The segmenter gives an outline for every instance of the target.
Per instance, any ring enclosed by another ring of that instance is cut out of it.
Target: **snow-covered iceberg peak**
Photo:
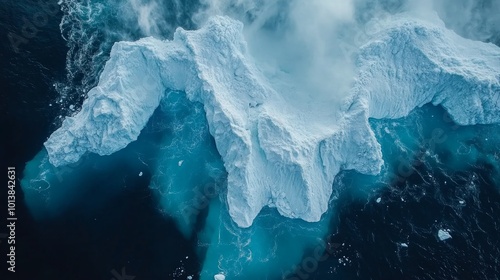
[[[283,72],[271,77],[265,77],[248,52],[240,22],[224,17],[214,17],[201,29],[194,31],[177,30],[172,41],[162,41],[149,37],[135,42],[122,42],[115,44],[98,86],[91,91],[80,112],[73,117],[67,119],[45,144],[51,161],[56,166],[76,161],[85,151],[105,155],[117,151],[135,139],[167,90],[183,90],[191,101],[203,103],[210,130],[228,173],[227,200],[231,217],[240,227],[248,227],[264,206],[276,207],[283,216],[317,222],[327,209],[335,176],[341,169],[353,169],[366,174],[377,174],[383,164],[380,146],[368,122],[368,118],[392,118],[404,116],[414,108],[430,102],[441,104],[462,124],[499,122],[500,118],[498,102],[500,71],[500,50],[495,46],[463,39],[442,27],[422,22],[397,19],[388,24],[373,40],[361,49],[357,65],[359,74],[348,99],[342,108],[297,91],[292,82]]]
[[[362,48],[358,60],[359,75],[354,90],[358,97],[367,101],[369,116],[375,118],[397,118],[405,116],[413,109],[429,103],[442,105],[458,123],[463,125],[497,123],[500,119],[500,49],[495,45],[462,38],[442,25],[438,25],[399,16],[381,26],[382,30],[373,40]]]

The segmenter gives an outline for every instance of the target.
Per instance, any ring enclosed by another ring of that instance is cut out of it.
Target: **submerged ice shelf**
[[[224,17],[214,17],[202,28],[195,31],[177,30],[172,41],[145,38],[135,42],[120,42],[115,44],[97,87],[91,90],[79,113],[66,119],[61,128],[52,134],[45,144],[51,164],[58,166],[75,162],[86,152],[108,155],[121,149],[136,139],[168,89],[184,91],[190,101],[203,103],[211,134],[214,138],[228,175],[227,200],[231,217],[241,227],[249,227],[264,206],[276,207],[280,214],[286,217],[317,221],[327,209],[334,179],[340,170],[353,169],[365,174],[378,174],[383,163],[381,149],[368,122],[368,118],[398,118],[406,115],[416,107],[429,103],[441,104],[459,124],[493,123],[500,122],[500,49],[493,45],[464,39],[440,25],[406,18],[402,16],[389,21],[360,51],[357,60],[357,78],[348,97],[341,109],[316,114],[315,106],[325,105],[312,99],[306,106],[296,105],[292,99],[301,92],[284,94],[284,88],[276,88],[277,83],[264,76],[248,51],[240,22]]]

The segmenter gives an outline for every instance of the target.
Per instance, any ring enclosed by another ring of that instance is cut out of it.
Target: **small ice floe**
[[[140,178],[142,175],[143,177],[143,172],[142,171],[138,174]]]
[[[191,276],[187,276],[187,280],[192,280],[193,278],[193,276],[189,275]]]
[[[179,168],[181,165],[182,167],[182,165],[184,161],[185,160],[180,160],[178,163]]]
[[[406,243],[401,243],[399,244],[401,247],[408,248],[408,244]]]
[[[439,229],[438,234],[439,239],[442,241],[452,238],[452,237],[449,232],[451,230],[447,229]]]
[[[187,256],[184,258],[188,259],[190,257]]]
[[[74,108],[74,105],[70,105],[69,108],[71,110],[75,109]]]
[[[459,204],[463,205],[464,203],[465,205],[465,201],[463,200],[459,200]]]
[[[381,202],[381,198],[380,197],[376,199],[376,203],[380,203]]]
[[[214,280],[225,280],[225,276],[224,275],[219,273],[219,274],[214,275]]]

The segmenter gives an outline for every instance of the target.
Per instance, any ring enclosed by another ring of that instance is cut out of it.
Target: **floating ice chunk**
[[[381,198],[380,197],[376,199],[376,203],[380,203],[381,202]]]
[[[225,280],[225,276],[222,274],[217,274],[214,276],[214,280]]]
[[[182,167],[182,165],[184,161],[185,160],[180,160],[178,163],[179,168],[181,165]]]
[[[139,173],[139,177],[143,176],[143,172],[142,171]]]
[[[449,229],[439,229],[438,234],[439,239],[442,241],[452,238],[452,237],[449,232]]]
[[[403,247],[408,248],[408,244],[406,243],[400,243],[400,246]]]
[[[189,276],[187,276],[187,280],[192,280],[193,278],[191,275]]]

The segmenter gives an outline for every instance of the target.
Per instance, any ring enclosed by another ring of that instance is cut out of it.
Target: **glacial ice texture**
[[[66,119],[61,128],[52,134],[45,144],[51,163],[60,166],[77,161],[86,152],[108,155],[121,149],[136,139],[167,90],[184,91],[189,100],[203,104],[210,130],[228,173],[227,200],[231,217],[241,227],[249,227],[262,208],[266,206],[275,207],[282,216],[316,222],[327,209],[334,179],[340,170],[353,169],[364,174],[378,174],[383,164],[381,149],[368,122],[368,118],[397,118],[405,116],[416,107],[429,103],[441,104],[459,125],[496,123],[500,121],[500,49],[493,45],[461,38],[441,25],[399,17],[390,21],[361,48],[356,60],[357,76],[348,97],[341,109],[317,113],[315,108],[321,104],[312,99],[300,104],[293,99],[301,93],[276,85],[283,84],[266,77],[248,51],[240,22],[224,17],[213,17],[204,27],[195,31],[177,30],[172,41],[145,38],[135,42],[120,42],[115,44],[97,87],[91,90],[79,113]]]

